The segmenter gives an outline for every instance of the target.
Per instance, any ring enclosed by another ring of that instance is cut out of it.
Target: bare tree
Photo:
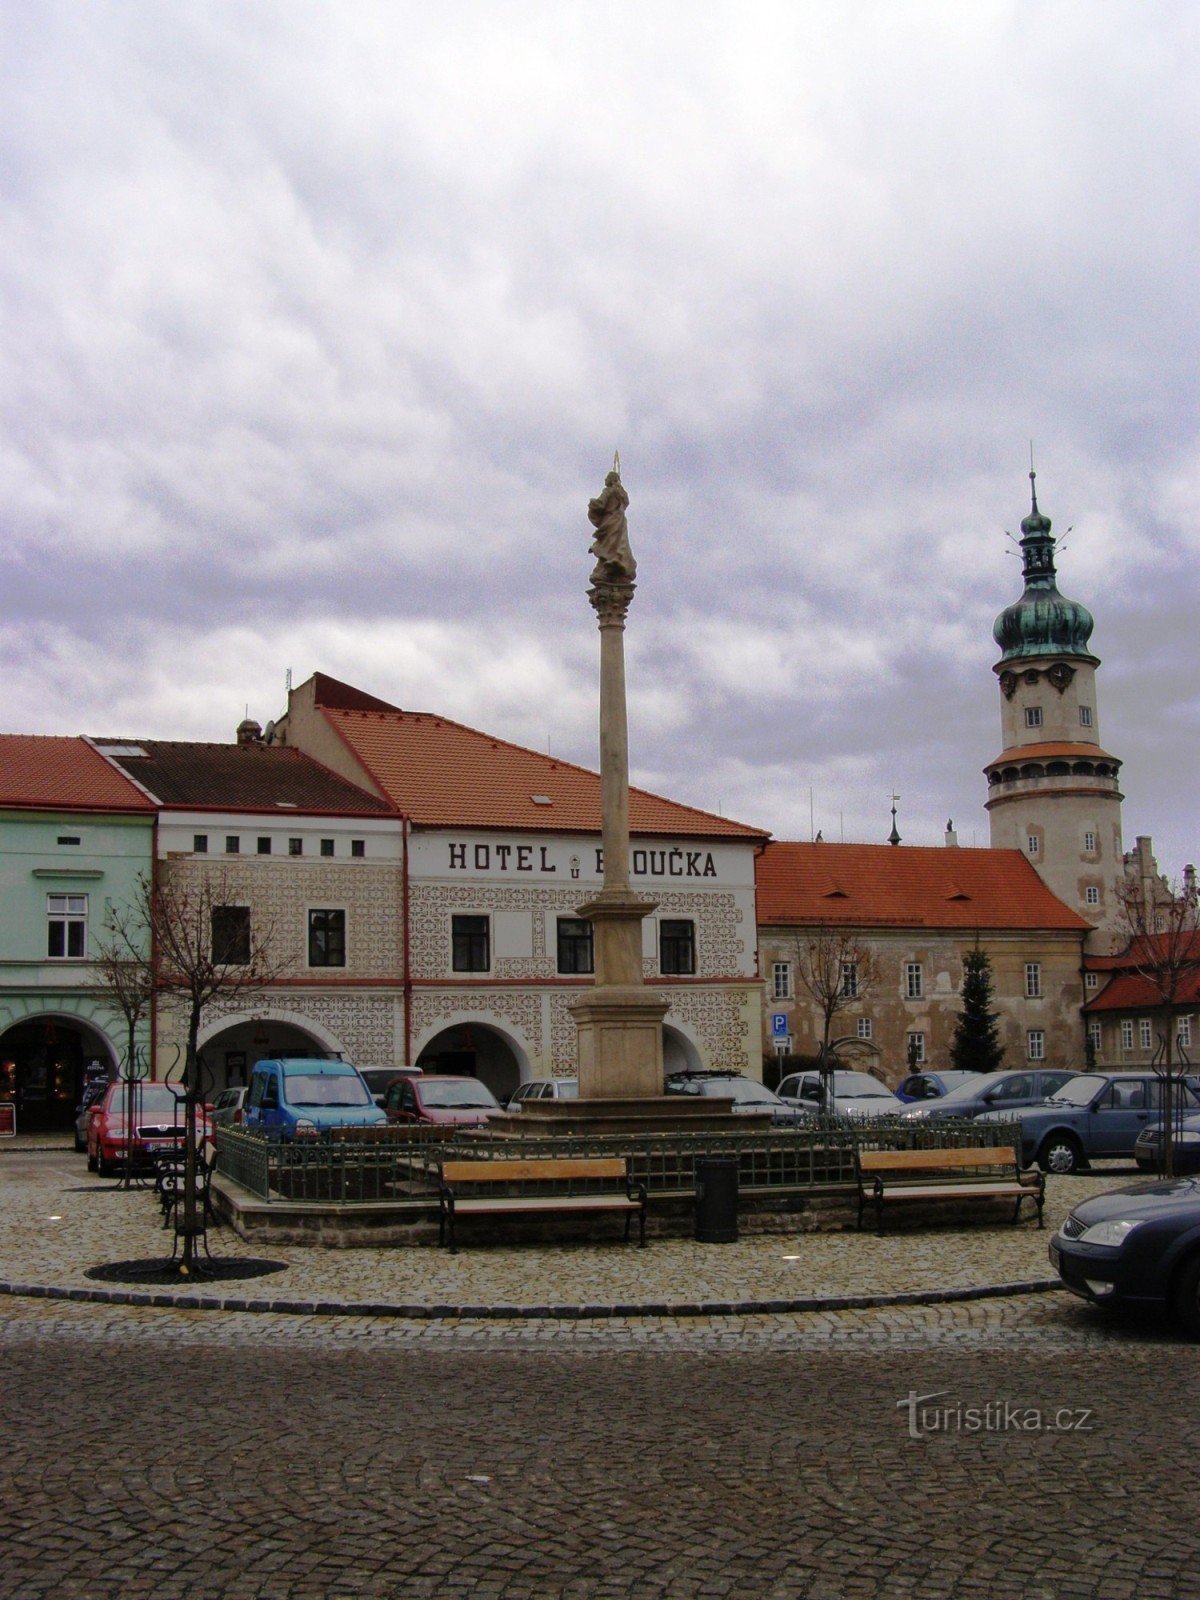
[[[128,996],[140,991],[159,998],[185,1025],[182,1084],[185,1110],[184,1179],[181,1272],[188,1275],[193,1269],[197,1236],[202,1230],[197,1217],[197,1105],[204,1099],[197,1039],[206,1010],[224,1001],[253,994],[276,980],[291,963],[288,954],[278,955],[275,925],[253,918],[243,890],[225,867],[200,875],[174,873],[159,879],[141,878],[135,903],[112,914],[113,938],[118,954],[109,970]],[[117,999],[116,981],[110,990]]]
[[[856,1040],[832,1039],[835,1021],[841,1014],[868,999],[879,977],[879,964],[875,951],[854,929],[824,928],[811,933],[793,935],[788,947],[794,961],[797,982],[808,994],[816,1007],[821,1023],[820,1066],[823,1082],[823,1102],[832,1106],[830,1076],[834,1068],[839,1046],[857,1044]]]
[[[1126,966],[1139,979],[1143,1003],[1158,1025],[1158,1041],[1152,1064],[1162,1084],[1162,1117],[1161,1164],[1165,1177],[1174,1176],[1175,1108],[1181,1098],[1175,1088],[1186,1062],[1177,1046],[1178,1017],[1197,1008],[1200,973],[1200,914],[1195,874],[1189,867],[1182,883],[1171,883],[1169,897],[1148,897],[1141,883],[1125,881],[1116,886],[1121,919],[1127,937]]]
[[[126,1155],[123,1186],[129,1188],[132,1179],[133,1153],[132,1129],[134,1124],[139,1028],[151,1014],[154,992],[154,980],[150,929],[142,905],[110,907],[105,916],[104,932],[94,946],[93,965],[98,986],[123,1017],[126,1028],[125,1068],[124,1072],[125,1094]]]

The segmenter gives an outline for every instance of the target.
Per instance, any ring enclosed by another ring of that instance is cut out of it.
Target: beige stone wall
[[[863,930],[862,941],[874,954],[881,974],[869,997],[851,1004],[834,1018],[833,1036],[856,1035],[859,1017],[868,1018],[877,1055],[863,1058],[863,1063],[894,1086],[907,1071],[907,1037],[912,1031],[925,1034],[926,1061],[932,1070],[949,1066],[949,1052],[959,1009],[964,954],[975,945],[974,935],[911,930]],[[1028,1030],[1040,1030],[1043,1034],[1047,1063],[1075,1067],[1083,1062],[1082,993],[1080,935],[1047,933],[982,934],[980,942],[991,957],[996,1004],[1008,1063],[1018,1066],[1026,1061]],[[769,1016],[777,1012],[788,1016],[793,1052],[814,1054],[821,1041],[822,1023],[819,1011],[796,978],[797,934],[782,929],[764,928],[760,930],[760,952],[766,987],[763,1050],[773,1051]],[[775,962],[792,963],[792,999],[774,998],[771,972]],[[924,993],[921,999],[909,999],[906,992],[906,963],[921,963]],[[1025,992],[1026,963],[1040,964],[1041,998],[1028,998]]]

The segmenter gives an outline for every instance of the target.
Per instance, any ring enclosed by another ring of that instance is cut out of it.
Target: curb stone
[[[0,1280],[0,1295],[128,1306],[312,1316],[383,1318],[412,1321],[465,1320],[587,1320],[788,1315],[850,1310],[863,1310],[910,1305],[934,1305],[1056,1292],[1063,1288],[1057,1277],[965,1288],[908,1291],[884,1294],[846,1294],[763,1301],[669,1302],[624,1303],[611,1306],[425,1305],[223,1297],[209,1295],[34,1285]]]

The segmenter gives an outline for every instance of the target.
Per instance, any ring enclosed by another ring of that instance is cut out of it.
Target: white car
[[[821,1074],[813,1070],[789,1075],[779,1085],[779,1097],[787,1103],[818,1114],[824,1109],[830,1114],[862,1120],[873,1120],[890,1115],[899,1115],[905,1108],[904,1103],[878,1079],[866,1072],[837,1069],[832,1074],[832,1105],[823,1108]]]

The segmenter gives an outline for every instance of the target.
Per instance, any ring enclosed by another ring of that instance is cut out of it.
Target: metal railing
[[[368,1137],[340,1130],[341,1136],[282,1143],[239,1128],[217,1128],[217,1171],[263,1200],[350,1205],[365,1203],[428,1204],[438,1196],[440,1162],[452,1159],[487,1160],[625,1156],[633,1179],[644,1183],[651,1198],[689,1197],[695,1192],[697,1162],[722,1157],[737,1160],[740,1192],[778,1196],[850,1189],[856,1185],[855,1150],[924,1149],[1021,1146],[1019,1123],[942,1119],[914,1123],[891,1117],[870,1122],[816,1121],[807,1126],[750,1132],[657,1133],[644,1135],[567,1133],[520,1138],[474,1130],[413,1126],[366,1130]]]

